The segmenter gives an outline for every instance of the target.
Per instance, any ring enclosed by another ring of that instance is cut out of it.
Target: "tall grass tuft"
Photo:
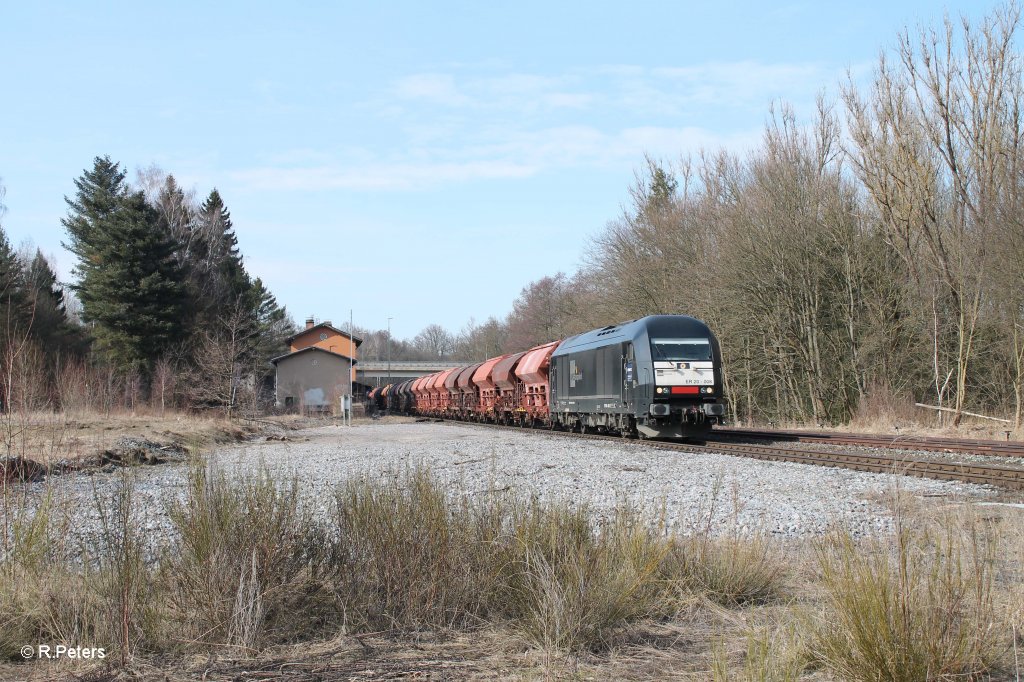
[[[769,628],[761,628],[747,633],[746,648],[741,665],[736,665],[731,662],[723,644],[719,642],[714,645],[712,651],[712,679],[716,682],[797,682],[803,674],[807,666],[806,655],[799,642],[794,640],[793,633]]]
[[[53,522],[53,494],[48,490],[33,509],[29,508],[26,499],[5,485],[3,489],[3,522],[0,558],[0,659],[16,659],[21,646],[36,637],[45,616],[45,610],[39,592],[34,588],[45,576],[53,555],[51,526]]]
[[[174,552],[165,557],[162,567],[171,619],[176,626],[178,644],[214,643],[254,650],[267,643],[297,639],[317,623],[320,612],[331,604],[321,605],[310,593],[319,593],[315,567],[327,540],[317,536],[318,526],[300,504],[297,479],[281,486],[264,469],[251,476],[230,479],[213,465],[196,464],[191,468],[185,500],[174,505],[170,515],[178,538]]]
[[[747,535],[741,533],[740,515],[742,504],[738,488],[733,487],[731,524],[728,531],[722,534],[715,534],[717,510],[721,500],[724,481],[721,472],[713,483],[709,492],[707,508],[703,512],[703,521],[695,535],[671,539],[662,570],[666,578],[680,588],[701,595],[725,606],[733,606],[764,602],[779,596],[783,590],[786,574],[783,563],[770,538],[762,533]]]
[[[913,530],[899,522],[893,547],[875,542],[859,545],[846,533],[834,532],[819,545],[817,555],[829,607],[816,642],[817,657],[840,678],[857,681],[968,679],[985,674],[995,659],[997,637],[993,604],[991,565],[995,555],[994,544],[972,520],[963,525],[949,518],[939,528]]]
[[[153,589],[152,574],[146,565],[144,554],[144,539],[137,525],[133,507],[135,487],[135,474],[129,469],[122,469],[118,479],[118,485],[112,500],[107,500],[94,493],[94,498],[100,521],[100,536],[86,559],[88,569],[82,573],[85,583],[84,587],[102,600],[107,617],[103,619],[103,625],[96,634],[96,639],[116,644],[121,663],[125,664],[146,636],[147,613],[152,606],[149,596]],[[84,641],[79,638],[64,641]]]
[[[757,535],[747,538],[731,535],[716,537],[701,535],[696,537],[675,539],[669,542],[669,548],[662,569],[666,576],[684,589],[701,594],[714,601],[726,606],[735,606],[753,603],[763,603],[779,596],[783,592],[786,573],[781,559],[773,549],[767,537]]]
[[[513,547],[521,552],[510,593],[518,596],[517,613],[520,628],[532,640],[549,650],[595,649],[609,644],[611,636],[627,625],[671,610],[665,585],[659,580],[659,568],[667,550],[666,544],[652,532],[632,510],[623,506],[599,529],[591,529],[588,524],[595,516],[585,507],[556,507],[544,510],[533,509],[516,524],[516,543]]]
[[[335,523],[338,538],[334,553],[334,565],[350,626],[376,629],[459,626],[485,615],[500,565],[493,555],[498,542],[504,507],[499,503],[474,507],[465,500],[451,505],[443,488],[428,472],[419,469],[403,477],[395,475],[378,481],[359,479],[348,482],[337,490]]]
[[[600,647],[617,630],[664,607],[665,592],[657,571],[666,550],[663,541],[624,508],[600,528],[594,527],[595,517],[586,507],[517,502],[513,497],[491,496],[480,502],[447,496],[443,486],[427,471],[420,470],[375,481],[363,479],[344,485],[337,494],[337,548],[334,561],[348,622],[355,627],[398,628],[470,626],[486,618],[508,622],[530,640],[550,649],[575,650]]]
[[[149,598],[154,588],[152,571],[144,563],[141,532],[133,515],[134,474],[125,470],[118,479],[114,495],[109,499],[94,496],[94,507],[100,521],[100,532],[77,550],[67,545],[68,519],[61,519],[49,489],[34,508],[25,503],[16,508],[7,550],[0,561],[0,655],[17,660],[16,652],[22,645],[40,642],[88,642],[106,649],[125,663],[148,638],[148,629],[154,620],[154,606]]]

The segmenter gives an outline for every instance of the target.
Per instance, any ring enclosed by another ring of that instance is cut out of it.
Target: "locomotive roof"
[[[654,336],[689,336],[703,338],[713,338],[713,334],[704,322],[692,317],[683,315],[654,315],[593,330],[567,339],[553,352],[553,357],[565,354],[624,342],[641,340]]]

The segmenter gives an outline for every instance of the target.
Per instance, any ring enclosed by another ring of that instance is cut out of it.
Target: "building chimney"
[[[311,329],[314,325],[314,318],[309,316],[306,320],[306,329]]]
[[[331,326],[331,322],[330,320],[326,320],[321,323],[327,326]]]

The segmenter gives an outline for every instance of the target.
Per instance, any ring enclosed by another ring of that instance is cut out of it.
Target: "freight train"
[[[376,389],[370,397],[377,407],[391,412],[459,420],[614,434],[642,438],[687,438],[704,436],[715,423],[722,423],[725,415],[719,343],[709,328],[696,318],[680,315],[655,315],[610,326],[502,356]]]

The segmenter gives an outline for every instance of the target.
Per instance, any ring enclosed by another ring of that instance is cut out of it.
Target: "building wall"
[[[333,411],[337,410],[339,397],[348,392],[349,384],[348,379],[349,359],[318,352],[308,352],[297,356],[281,359],[277,364],[277,387],[276,396],[278,405],[284,407],[306,408],[328,407]]]
[[[314,346],[356,359],[358,358],[356,346],[350,338],[335,331],[321,327],[315,327],[299,334],[292,342],[290,348],[292,352]],[[320,336],[326,336],[323,340]]]

